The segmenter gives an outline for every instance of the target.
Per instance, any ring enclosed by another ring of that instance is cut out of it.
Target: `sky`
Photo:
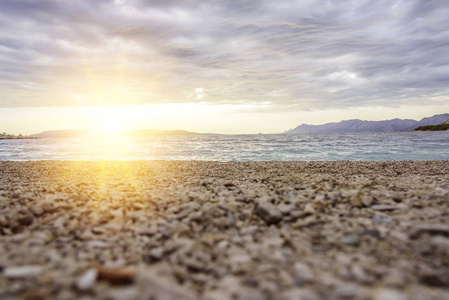
[[[234,133],[273,133],[285,131],[302,123],[319,124],[347,119],[383,120],[397,117],[417,119],[449,111],[449,1],[441,0],[328,0],[229,0],[225,1],[165,0],[0,0],[0,131],[29,134],[45,130],[93,128],[115,124],[128,128],[179,129],[201,132]]]

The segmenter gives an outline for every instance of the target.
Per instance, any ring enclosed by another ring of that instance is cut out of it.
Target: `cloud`
[[[211,104],[269,104],[277,109],[313,109],[436,104],[447,100],[449,89],[449,61],[446,49],[449,44],[449,2],[428,0],[332,1],[317,0],[303,1],[286,0],[226,1],[83,0],[73,1],[51,0],[2,0],[0,6],[0,107],[92,105],[101,104],[183,103],[199,101]]]

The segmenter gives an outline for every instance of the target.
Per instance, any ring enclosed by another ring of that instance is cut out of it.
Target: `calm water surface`
[[[441,132],[374,133],[322,134],[234,135],[205,135],[183,136],[145,137],[123,137],[102,139],[96,138],[59,138],[31,140],[0,140],[0,160],[158,160],[211,160],[220,161],[311,160],[321,161],[334,160],[449,160],[449,131]]]

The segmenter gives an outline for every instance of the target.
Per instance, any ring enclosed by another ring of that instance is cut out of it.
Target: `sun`
[[[120,122],[112,120],[104,119],[100,119],[102,120],[97,120],[95,128],[95,135],[99,135],[107,137],[108,136],[118,136],[122,134],[124,129],[124,124]]]
[[[123,126],[120,124],[115,122],[109,121],[105,121],[100,124],[99,125],[99,130],[102,134],[110,136],[113,135],[120,135],[123,129]]]
[[[90,122],[90,127],[92,130],[92,134],[96,136],[111,137],[115,137],[122,136],[126,135],[129,129],[133,128],[134,117],[133,113],[128,111],[122,107],[115,107],[99,106],[91,109],[89,116]]]

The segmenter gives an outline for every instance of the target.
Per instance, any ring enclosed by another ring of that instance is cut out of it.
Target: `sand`
[[[359,162],[215,162],[145,161],[121,162],[7,162],[0,162],[0,299],[269,299],[449,299],[449,161]]]

